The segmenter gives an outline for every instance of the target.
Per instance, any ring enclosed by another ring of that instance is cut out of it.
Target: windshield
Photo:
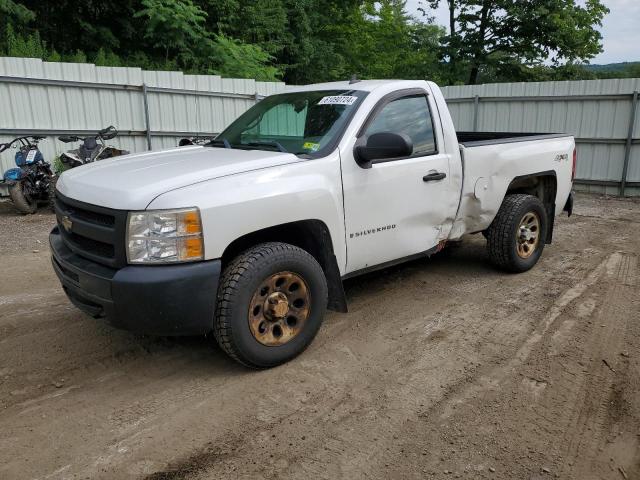
[[[315,91],[295,92],[269,96],[254,106],[238,118],[208,145],[218,147],[282,151],[300,155],[304,154],[321,156],[332,150],[339,140],[351,116],[368,92],[349,90],[332,90],[330,91]]]

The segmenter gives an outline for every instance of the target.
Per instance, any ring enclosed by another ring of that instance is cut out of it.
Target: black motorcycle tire
[[[23,188],[23,182],[17,182],[9,186],[9,194],[12,201],[14,205],[19,212],[23,214],[32,214],[36,212],[37,208],[37,201],[35,200],[30,201],[24,193]]]
[[[48,188],[48,205],[51,210],[51,211],[55,213],[55,199],[56,185],[58,177],[55,175],[51,177]]]

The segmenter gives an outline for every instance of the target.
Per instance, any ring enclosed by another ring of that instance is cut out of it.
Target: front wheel
[[[286,362],[305,350],[317,334],[325,314],[327,302],[327,285],[323,270],[313,256],[300,248],[284,243],[272,242],[258,245],[239,255],[224,270],[219,288],[214,328],[214,335],[221,348],[231,357],[244,365],[254,368],[269,368]]]
[[[543,204],[537,197],[525,194],[514,194],[506,196],[495,218],[486,233],[490,261],[499,268],[511,272],[523,272],[529,270],[536,264],[542,253],[546,240],[548,225],[547,213]]]
[[[32,214],[36,212],[37,208],[37,201],[30,196],[26,191],[26,187],[24,181],[19,181],[10,186],[9,187],[9,195],[14,205],[19,212],[23,214]]]

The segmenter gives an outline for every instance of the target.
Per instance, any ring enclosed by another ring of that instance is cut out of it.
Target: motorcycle
[[[47,202],[52,210],[57,177],[53,172],[49,163],[45,161],[37,143],[45,137],[30,136],[16,138],[8,143],[0,144],[0,153],[16,144],[18,149],[15,156],[16,168],[9,169],[4,173],[3,180],[8,185],[9,195],[17,210],[24,214],[32,214],[36,212],[39,203]]]
[[[203,145],[211,141],[215,137],[187,137],[179,139],[178,147],[188,146],[199,145]]]
[[[118,132],[113,125],[99,131],[96,135],[83,138],[78,136],[71,135],[58,137],[59,140],[65,143],[75,142],[79,141],[81,143],[78,149],[68,151],[60,155],[60,161],[65,165],[71,168],[79,166],[99,160],[105,159],[128,154],[129,151],[118,149],[114,147],[106,145],[105,140],[110,140],[116,137]]]

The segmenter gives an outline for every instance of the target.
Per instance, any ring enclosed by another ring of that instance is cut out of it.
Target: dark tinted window
[[[386,104],[376,116],[366,130],[365,134],[370,135],[374,133],[384,132],[403,133],[408,135],[413,140],[413,155],[423,155],[435,153],[436,145],[429,107],[426,97],[422,95],[403,97]]]

